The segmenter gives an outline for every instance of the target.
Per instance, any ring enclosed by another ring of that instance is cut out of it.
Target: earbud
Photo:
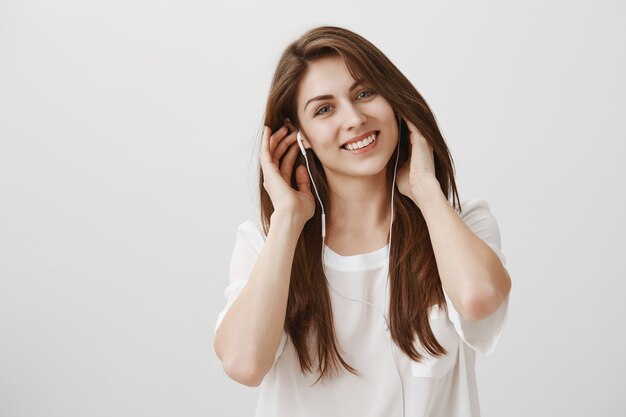
[[[300,149],[302,154],[306,157],[306,151],[303,144],[303,138],[299,130],[298,129],[297,135],[297,139],[298,145]]]
[[[322,231],[322,241],[324,245],[326,233],[325,220],[325,213],[323,204],[320,197],[315,183],[312,176],[309,165],[308,159],[306,155],[306,151],[303,142],[303,137],[298,129],[297,135],[297,139],[298,145],[304,157],[306,165],[307,170],[316,195],[321,207],[322,215],[321,213]]]

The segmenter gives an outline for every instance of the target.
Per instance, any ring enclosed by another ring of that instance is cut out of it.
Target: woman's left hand
[[[398,169],[397,176],[397,182],[398,190],[404,195],[410,198],[419,208],[419,203],[425,197],[425,193],[433,192],[432,184],[437,184],[437,188],[441,191],[435,173],[433,148],[419,131],[415,125],[403,117],[404,120],[410,131],[410,147],[409,145],[410,158]]]

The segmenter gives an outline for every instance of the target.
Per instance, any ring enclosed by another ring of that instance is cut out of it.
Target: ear
[[[296,130],[296,131],[300,130],[294,126],[289,118],[285,118],[284,120],[284,124],[288,126],[290,132]],[[305,149],[311,149],[311,145],[310,144],[303,133],[300,131],[300,133],[302,140],[303,145]]]
[[[305,150],[306,148],[307,150],[312,148],[310,144],[304,135],[301,132],[302,140]]]
[[[310,144],[307,140],[303,133],[300,131],[299,130],[297,134],[301,137],[303,146],[304,146],[305,150],[307,149],[311,149],[311,145]]]
[[[290,132],[297,131],[299,130],[293,124],[289,118],[285,118],[284,120],[284,124],[288,127]],[[311,147],[305,136],[302,132],[300,132],[301,138],[302,136],[302,141],[305,149],[310,149]]]

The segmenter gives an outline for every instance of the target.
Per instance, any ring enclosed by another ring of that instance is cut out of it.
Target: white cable
[[[392,227],[394,216],[394,201],[393,199],[395,190],[396,176],[400,150],[401,126],[400,116],[398,116],[399,131],[398,136],[397,149],[392,188],[390,213],[390,222],[389,241],[387,251],[388,258],[387,277],[385,285],[384,304],[382,315],[393,361],[401,386],[401,394],[402,416],[404,417],[405,413],[404,404],[404,399],[402,379],[393,354],[393,348],[389,325],[386,317],[387,303],[387,290],[390,279],[389,269],[390,267],[390,255],[392,232]],[[322,210],[322,266],[327,283],[335,293],[344,298],[366,304],[374,308],[376,307],[367,301],[354,299],[341,294],[335,290],[328,279],[325,268],[324,256],[325,254],[325,215],[324,208],[311,174],[307,156],[301,141],[300,133],[298,131],[298,143],[304,156],[309,175]]]
[[[324,207],[315,184],[313,180],[309,166],[308,157],[307,159],[306,153],[300,141],[300,135],[299,130],[297,134],[298,136],[298,144],[300,145],[302,153],[303,153],[308,173],[314,188],[317,198],[320,203],[321,208],[322,212],[321,218],[322,222],[322,241],[324,244],[325,238],[325,214]]]

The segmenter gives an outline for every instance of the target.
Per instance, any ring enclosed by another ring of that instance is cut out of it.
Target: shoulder
[[[265,240],[261,225],[251,220],[245,220],[237,226],[235,241],[231,259],[231,281],[237,281],[247,278],[256,260],[262,249]]]
[[[474,198],[466,199],[460,202],[461,210],[459,215],[469,227],[481,225],[483,227],[497,228],[497,222],[486,199],[481,197],[476,197]]]
[[[486,199],[485,198],[478,197],[461,201],[461,211],[460,216],[469,229],[473,232],[494,250],[504,265],[507,264],[502,250],[502,246],[500,230],[498,223]]]
[[[482,197],[475,197],[471,198],[462,199],[460,203],[462,215],[466,215],[467,212],[474,213],[483,211],[487,210],[488,212],[490,209],[489,205],[486,199]]]
[[[262,225],[258,222],[252,221],[251,219],[247,219],[241,223],[237,226],[236,239],[236,243],[241,243],[245,242],[251,245],[260,250],[264,243],[266,237],[263,231]]]

